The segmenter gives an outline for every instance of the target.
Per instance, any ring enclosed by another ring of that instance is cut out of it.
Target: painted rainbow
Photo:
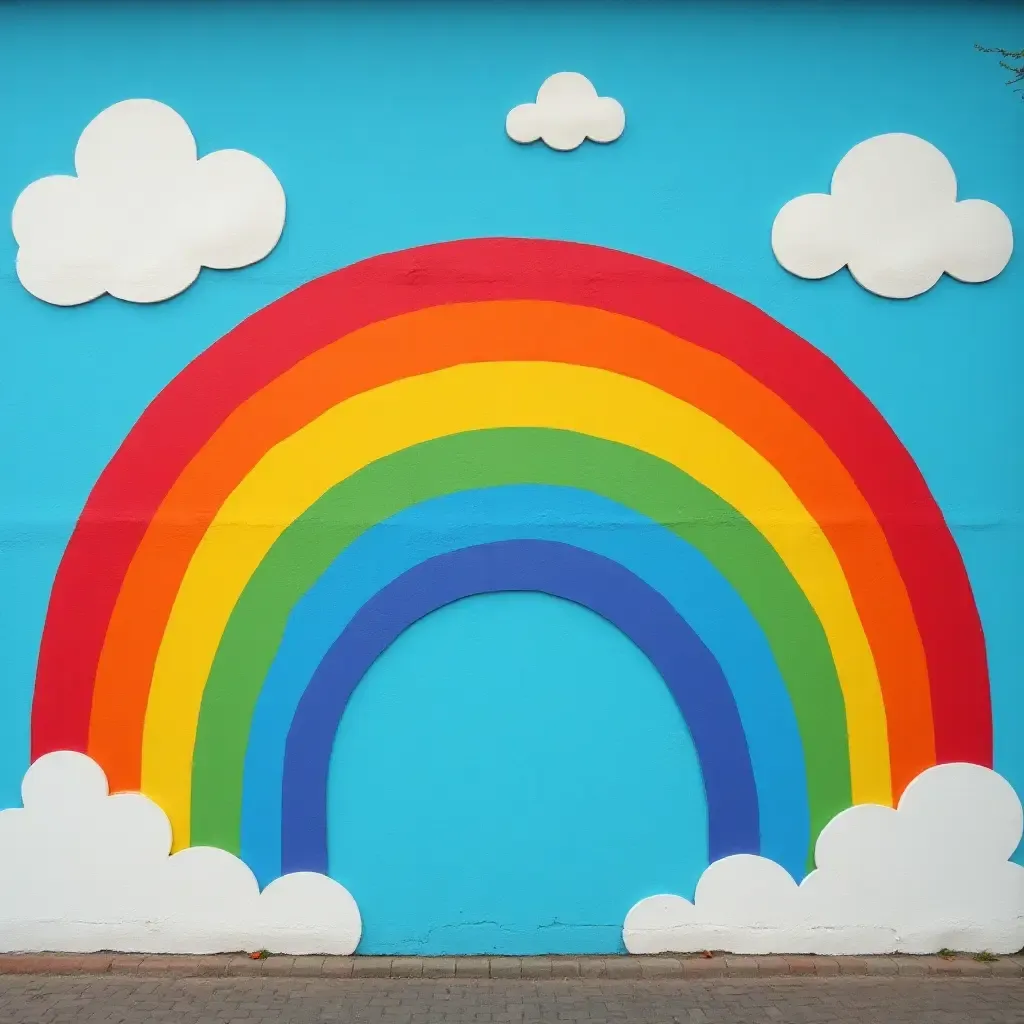
[[[94,486],[56,575],[40,651],[32,721],[32,758],[60,748],[87,752],[103,766],[116,790],[140,789],[168,810],[177,847],[212,844],[243,855],[264,882],[288,870],[328,870],[327,779],[332,745],[350,695],[379,654],[414,621],[459,598],[502,590],[548,593],[594,610],[635,642],[664,678],[695,743],[706,791],[709,861],[736,852],[763,853],[800,875],[824,823],[852,803],[893,803],[913,777],[936,762],[992,763],[991,711],[983,634],[964,566],[946,523],[912,459],[877,410],[827,357],[751,305],[680,270],[616,251],[557,241],[479,238],[376,257],[315,280],[253,315],[189,365],[148,407]],[[459,531],[430,530],[431,517],[443,513]]]

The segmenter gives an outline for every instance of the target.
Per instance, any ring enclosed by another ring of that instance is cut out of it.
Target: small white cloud
[[[55,175],[35,180],[17,197],[11,222],[18,246],[17,273],[26,290],[46,302],[66,306],[87,302],[105,293],[127,301],[144,303],[165,300],[187,289],[205,267],[230,270],[262,260],[276,245],[284,227],[285,197],[280,183],[268,166],[251,154],[231,149],[215,151],[197,160],[197,144],[186,122],[170,107],[149,99],[131,99],[104,109],[84,130],[74,151],[77,176]]]
[[[584,75],[573,72],[559,72],[546,79],[538,91],[536,102],[522,104],[509,111],[506,120],[506,133],[517,143],[531,143],[540,139],[551,148],[563,151],[575,149],[587,139],[602,143],[612,142],[622,134],[625,126],[625,113],[621,104],[613,98],[598,96],[595,87]]]
[[[800,277],[818,279],[833,275],[845,265],[863,288],[888,298],[911,298],[933,287],[944,272],[966,283],[981,283],[997,276],[1009,261],[1013,246],[1012,227],[1002,209],[986,201],[973,199],[956,202],[957,184],[953,168],[943,153],[922,138],[894,132],[860,142],[842,158],[832,178],[831,194],[806,194],[789,201],[777,215],[772,230],[772,247],[783,268]]]
[[[862,804],[842,812],[825,827],[816,844],[816,867],[799,886],[780,865],[760,857],[737,854],[709,865],[696,886],[694,903],[675,895],[659,895],[641,901],[628,912],[622,932],[630,953],[681,952],[716,949],[739,953],[881,954],[934,952],[942,948],[1009,953],[1024,947],[1024,868],[1009,861],[1022,836],[1022,804],[1008,782],[991,770],[971,764],[949,764],[926,770],[906,789],[897,809]]]
[[[61,751],[43,756],[30,767],[22,784],[23,808],[0,811],[0,950],[85,952],[108,949],[130,952],[203,953],[261,949],[294,954],[316,953],[351,954],[362,935],[358,907],[349,892],[333,879],[314,873],[294,873],[275,880],[261,894],[253,873],[241,860],[217,848],[193,847],[170,856],[171,830],[166,814],[152,801],[139,793],[108,795],[106,776],[96,763],[83,754]]]

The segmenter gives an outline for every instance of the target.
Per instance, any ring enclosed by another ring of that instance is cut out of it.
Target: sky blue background
[[[73,523],[93,482],[145,405],[185,364],[243,317],[312,277],[382,251],[458,237],[509,234],[589,241],[669,261],[753,301],[828,353],[876,403],[914,455],[956,532],[985,622],[993,680],[998,768],[1024,790],[1020,632],[1024,546],[1021,529],[1024,263],[1018,254],[1000,279],[974,288],[945,279],[923,298],[885,301],[858,288],[845,272],[818,284],[790,278],[774,261],[768,241],[778,207],[795,194],[825,189],[838,158],[857,141],[887,131],[916,132],[941,147],[955,166],[963,196],[991,199],[1024,226],[1024,106],[993,58],[974,53],[973,44],[1024,46],[1024,7],[1009,3],[730,2],[528,3],[97,3],[0,5],[0,209],[10,210],[20,190],[38,176],[71,172],[74,143],[85,124],[106,105],[136,95],[167,101],[189,121],[202,151],[239,146],[265,159],[284,184],[289,205],[285,236],[266,262],[241,272],[205,272],[186,294],[155,308],[104,300],[66,311],[37,302],[16,282],[14,238],[0,233],[0,650],[0,807],[15,804],[27,757],[28,713],[36,653],[50,582]],[[359,789],[342,792],[362,828],[443,801],[416,821],[421,843],[435,846],[449,882],[476,873],[479,892],[565,885],[537,867],[568,848],[580,874],[580,888],[615,885],[615,862],[652,836],[629,830],[678,798],[692,751],[667,701],[622,644],[583,612],[524,597],[481,600],[440,613],[410,632],[375,668],[342,726],[343,747],[365,767]],[[512,144],[503,133],[504,114],[556,70],[580,70],[627,108],[627,131],[618,144],[563,153]],[[396,697],[410,663],[422,666],[463,633],[483,639],[445,661],[429,681],[445,692],[448,714],[408,715]],[[488,650],[524,685],[524,713],[502,714],[477,696]],[[406,901],[417,899],[408,844],[380,857]],[[599,721],[577,710],[584,685],[617,708]],[[515,927],[537,937],[541,900],[526,901]],[[580,678],[575,657],[600,649],[605,669]],[[463,805],[447,802],[461,772],[471,779]],[[671,883],[664,850],[651,870],[652,884]],[[590,925],[610,926],[574,903],[568,916]],[[612,843],[608,856],[590,859],[589,850]],[[513,911],[498,899],[491,916]]]

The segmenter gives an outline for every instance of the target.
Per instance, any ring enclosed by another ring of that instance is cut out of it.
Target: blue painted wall
[[[341,723],[331,768],[331,868],[358,897],[365,927],[360,952],[461,953],[566,950],[596,954],[620,949],[622,921],[633,902],[655,891],[690,891],[708,861],[703,785],[695,751],[666,686],[641,652],[604,620],[585,610],[542,594],[499,594],[460,601],[422,620],[400,637],[366,675]]]
[[[920,299],[891,303],[859,289],[845,272],[819,284],[792,279],[776,264],[768,244],[772,217],[794,194],[825,189],[837,160],[856,141],[890,130],[920,134],[944,150],[957,171],[962,195],[991,199],[1024,226],[1024,106],[993,59],[974,52],[973,44],[1024,46],[1024,6],[1010,3],[729,2],[515,3],[89,3],[0,5],[0,210],[37,176],[71,172],[74,140],[99,109],[132,95],[162,99],[187,118],[203,151],[239,146],[271,165],[289,196],[288,223],[280,245],[260,266],[225,274],[205,271],[194,288],[160,308],[104,300],[64,311],[36,301],[17,284],[11,234],[0,232],[0,580],[0,806],[16,805],[27,756],[32,677],[49,585],[75,518],[94,480],[145,405],[186,363],[244,316],[314,276],[375,253],[451,238],[507,234],[574,239],[627,250],[683,267],[759,305],[829,354],[881,409],[915,457],[956,532],[983,617],[991,660],[998,769],[1024,792],[1024,697],[1018,627],[1024,612],[1024,404],[1019,400],[1024,372],[1024,262],[1019,255],[993,283],[971,288],[946,279]],[[368,916],[365,949],[394,949],[396,913],[413,922],[409,950],[525,949],[542,926],[561,929],[554,949],[614,949],[623,910],[651,884],[687,891],[683,872],[702,814],[690,742],[661,685],[624,641],[587,613],[540,598],[480,598],[438,613],[409,632],[374,668],[345,719],[336,761],[361,766],[360,778],[337,786],[334,812],[371,829],[388,822],[387,844],[372,857],[344,838],[350,884]],[[622,143],[561,154],[513,145],[503,134],[503,115],[555,70],[581,70],[628,110]],[[492,688],[517,685],[523,700],[501,715],[479,686],[482,673]],[[506,921],[510,926],[430,930],[439,915],[465,922]],[[579,711],[584,684],[601,697],[593,710]],[[632,844],[662,814],[641,855]],[[477,638],[467,649],[449,643],[463,633]],[[613,876],[620,890],[599,890],[598,881]],[[423,849],[435,878],[424,882]]]

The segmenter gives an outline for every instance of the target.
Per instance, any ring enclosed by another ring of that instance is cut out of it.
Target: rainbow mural
[[[177,847],[212,844],[242,855],[263,881],[296,870],[328,871],[327,782],[331,748],[350,695],[376,658],[414,621],[460,598],[498,591],[539,591],[588,607],[629,636],[660,672],[693,738],[706,787],[709,861],[737,852],[761,853],[802,874],[820,828],[851,803],[893,803],[916,774],[939,762],[992,763],[992,727],[984,638],[960,553],[918,469],[883,417],[826,356],[751,305],[678,269],[623,253],[561,241],[477,238],[376,257],[315,280],[253,315],[190,364],[147,409],[97,481],[74,532],[54,582],[39,658],[32,722],[32,758],[63,748],[86,752],[104,768],[114,790],[142,790],[168,811]],[[463,527],[453,533],[429,530],[439,509]]]

